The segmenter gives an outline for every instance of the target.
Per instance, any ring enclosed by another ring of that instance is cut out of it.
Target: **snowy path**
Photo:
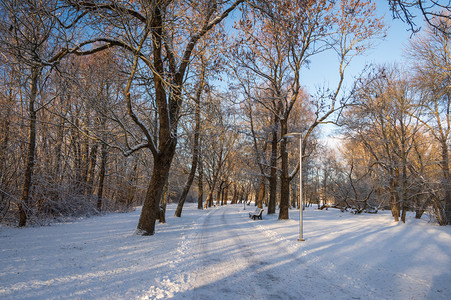
[[[451,299],[451,227],[441,227],[409,217],[408,224],[395,224],[387,211],[374,215],[353,215],[335,210],[323,211],[309,209],[304,213],[306,242],[297,242],[298,230],[298,210],[290,211],[290,220],[278,221],[276,215],[264,215],[263,220],[253,221],[248,218],[249,206],[245,212],[240,204],[198,211],[195,205],[187,204],[181,218],[173,217],[175,205],[168,206],[167,224],[158,224],[156,236],[149,237],[135,236],[134,232],[140,211],[124,214],[112,214],[64,224],[24,229],[0,227],[0,299],[264,299]]]
[[[277,267],[284,268],[284,260],[293,263],[294,255],[285,249],[277,247],[272,240],[268,240],[259,230],[243,230],[243,223],[250,221],[247,219],[243,219],[243,215],[233,214],[231,209],[215,210],[205,218],[200,237],[196,246],[199,253],[198,259],[201,266],[195,280],[194,299],[204,299],[209,297],[212,291],[217,291],[217,299],[286,299],[290,298],[285,291],[287,286],[281,275],[287,272],[278,272]],[[287,259],[280,259],[284,255]]]
[[[348,277],[344,285],[342,277],[330,270],[324,273],[318,272],[315,267],[307,263],[299,250],[300,244],[296,242],[291,243],[277,238],[264,230],[257,221],[247,220],[236,206],[218,209],[214,210],[205,217],[194,249],[195,257],[200,265],[190,277],[195,279],[191,283],[194,287],[192,299],[211,299],[213,294],[215,299],[359,299],[362,292],[359,286],[354,294],[348,284],[354,281]],[[180,297],[185,298],[186,294]]]

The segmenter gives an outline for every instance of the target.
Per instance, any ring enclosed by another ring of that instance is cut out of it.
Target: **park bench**
[[[250,212],[249,214],[249,218],[252,218],[254,220],[258,219],[262,220],[262,213],[264,210],[260,208],[255,208],[257,209],[253,212]]]

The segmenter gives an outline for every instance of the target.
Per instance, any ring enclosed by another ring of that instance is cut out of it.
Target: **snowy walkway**
[[[266,234],[262,227],[252,226],[254,230],[249,230],[249,224],[254,225],[260,224],[244,217],[235,206],[233,209],[227,208],[213,210],[205,219],[194,249],[197,259],[201,266],[195,273],[194,290],[194,299],[204,299],[208,298],[223,299],[313,299],[318,296],[324,299],[336,297],[351,298],[352,294],[344,291],[330,283],[335,281],[312,269],[306,267],[306,263],[298,249],[298,244],[291,248],[289,243],[284,243]]]
[[[133,235],[139,213],[115,214],[38,228],[0,228],[0,299],[184,299],[447,299],[451,299],[451,227],[439,227],[422,220],[409,219],[408,224],[395,224],[388,213],[357,216],[335,210],[321,211],[310,209],[304,213],[306,242],[297,242],[298,228],[298,210],[290,211],[291,220],[277,222],[277,216],[264,216],[262,221],[252,221],[247,216],[250,206],[245,212],[240,204],[200,211],[188,203],[181,218],[172,217],[175,206],[170,206],[167,213],[168,224],[158,224],[156,236],[144,237]]]

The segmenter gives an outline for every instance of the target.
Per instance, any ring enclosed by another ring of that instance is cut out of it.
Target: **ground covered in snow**
[[[290,211],[291,220],[278,221],[276,216],[263,215],[263,220],[251,221],[247,214],[254,206],[230,205],[199,211],[193,204],[186,204],[182,218],[172,217],[175,208],[172,204],[167,211],[167,223],[157,225],[157,233],[150,237],[133,235],[141,211],[95,217],[74,222],[34,228],[0,228],[0,299],[137,299],[409,299],[451,299],[451,226],[440,227],[423,220],[408,219],[407,224],[395,224],[388,211],[373,215],[353,215],[332,209],[320,211],[309,207],[304,213],[304,242],[297,242],[299,211]]]

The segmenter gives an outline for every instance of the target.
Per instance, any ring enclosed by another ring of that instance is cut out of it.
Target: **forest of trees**
[[[387,33],[382,17],[376,15],[375,2],[350,0],[263,1],[241,0],[206,1],[148,0],[123,1],[117,0],[0,0],[0,223],[22,226],[110,211],[127,211],[138,205],[144,206],[136,229],[140,235],[154,235],[156,221],[164,222],[166,203],[179,203],[175,215],[181,217],[185,201],[197,202],[199,209],[230,203],[253,202],[270,214],[279,213],[279,219],[287,219],[290,208],[299,207],[299,174],[303,175],[303,199],[307,205],[330,206],[359,213],[390,209],[395,221],[405,221],[407,211],[414,211],[419,218],[426,212],[440,225],[451,224],[451,195],[449,155],[451,88],[450,20],[448,7],[420,6],[401,1],[383,3],[413,31],[417,30],[411,10],[416,5],[426,20],[426,26],[412,37],[406,51],[408,59],[401,65],[369,66],[346,88],[344,82],[348,66]],[[325,51],[337,58],[337,65],[326,72],[336,74],[337,85],[307,92],[303,85],[303,72],[314,56]],[[328,122],[341,127],[341,146],[330,150],[320,138],[320,127]],[[291,138],[291,133],[300,133],[302,138],[302,173],[299,169],[299,138]]]

